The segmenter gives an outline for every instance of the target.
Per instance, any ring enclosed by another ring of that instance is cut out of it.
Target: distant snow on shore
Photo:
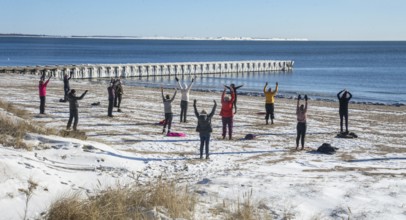
[[[45,35],[23,34],[0,34],[0,37],[29,37],[52,38],[75,38],[98,39],[118,39],[153,40],[202,40],[225,41],[308,41],[308,39],[302,38],[274,38],[252,37],[172,37],[158,36],[152,37],[130,36],[110,36],[96,35],[92,36],[70,35]]]

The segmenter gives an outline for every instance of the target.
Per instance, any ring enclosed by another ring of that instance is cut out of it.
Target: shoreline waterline
[[[282,86],[279,86],[280,93],[276,95],[277,98],[290,99],[296,99],[299,94],[308,94],[310,100],[328,102],[334,103],[338,102],[336,96],[332,97],[321,97],[310,95],[313,92],[301,92],[293,93],[283,92]],[[393,106],[398,107],[406,105],[406,103],[402,103],[398,102],[394,103],[385,102],[361,101],[357,101],[351,100],[350,103],[352,104],[356,104],[386,106]],[[245,91],[241,88],[238,92],[238,95],[257,97],[264,97],[264,94],[262,90],[258,91]],[[137,87],[154,88],[159,88],[164,85],[152,84],[147,84],[143,83],[139,84],[135,83],[131,83],[129,86],[127,83],[127,86]],[[222,86],[217,88],[210,89],[200,88],[192,88],[192,90],[202,92],[220,92],[223,90]],[[169,87],[178,88],[178,84],[172,84],[166,83],[163,87]],[[128,82],[125,78],[123,83]],[[353,94],[354,96],[357,94]],[[105,80],[100,80],[103,81]]]

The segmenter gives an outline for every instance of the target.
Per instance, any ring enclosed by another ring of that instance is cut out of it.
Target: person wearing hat
[[[299,145],[299,140],[301,140],[301,150],[305,149],[304,148],[304,143],[307,127],[306,122],[307,116],[308,98],[306,94],[304,97],[305,101],[305,105],[301,104],[299,108],[299,103],[301,99],[301,95],[298,96],[296,112],[297,118],[297,131],[296,146],[296,150],[298,149]]]
[[[200,159],[203,159],[203,149],[205,146],[206,159],[209,159],[209,145],[211,133],[212,131],[211,120],[215,112],[217,105],[216,101],[214,100],[213,99],[214,105],[210,114],[209,114],[204,110],[202,110],[199,115],[197,108],[196,107],[196,100],[194,100],[194,104],[193,105],[195,114],[198,119],[198,123],[196,129],[197,132],[199,132],[200,140]]]
[[[171,129],[171,125],[173,117],[172,108],[172,103],[176,96],[177,92],[177,88],[175,88],[175,91],[172,98],[167,94],[168,95],[164,96],[163,91],[163,87],[161,87],[161,93],[164,106],[165,120],[163,124],[163,132],[161,133],[165,133],[167,124],[168,126],[168,131],[167,133],[169,134]]]
[[[222,107],[220,113],[222,117],[222,135],[223,139],[225,139],[227,131],[227,127],[228,129],[229,139],[231,140],[232,139],[233,117],[233,104],[235,99],[235,95],[234,91],[232,87],[230,87],[231,99],[230,97],[225,95],[226,93],[226,88],[225,86],[221,97],[221,101]]]
[[[345,118],[345,127],[346,129],[345,134],[348,134],[348,106],[349,102],[352,97],[352,94],[348,91],[345,89],[336,94],[339,101],[339,106],[340,124],[340,130],[342,134],[343,132],[343,118]]]
[[[268,123],[269,118],[271,118],[271,124],[273,124],[274,114],[274,107],[275,95],[277,94],[278,90],[278,82],[276,82],[276,86],[274,91],[272,91],[272,88],[269,88],[268,91],[266,89],[268,85],[268,82],[266,82],[263,91],[265,95],[266,100],[265,104],[266,114],[265,118],[266,122],[267,125]]]
[[[226,86],[225,84],[225,87],[229,89],[232,88],[233,88],[235,96],[235,99],[233,104],[234,106],[234,114],[238,113],[237,112],[237,89],[241,88],[244,85],[237,86],[236,88],[235,84],[231,83],[233,84],[230,84],[230,86]]]
[[[181,94],[181,103],[180,105],[181,109],[180,118],[180,122],[186,122],[187,115],[187,111],[189,99],[189,93],[194,81],[194,78],[192,78],[191,82],[187,87],[187,85],[185,82],[183,88],[177,77],[175,77],[176,81],[177,81],[180,88]]]
[[[45,83],[43,77],[39,82],[39,87],[40,104],[40,114],[45,114],[45,110],[46,94],[46,88],[52,75],[51,74],[46,82]]]
[[[67,99],[69,102],[69,109],[70,111],[69,118],[67,126],[67,130],[69,130],[71,126],[72,122],[73,118],[74,119],[73,128],[73,130],[77,131],[78,117],[78,109],[79,105],[77,101],[83,99],[83,98],[86,94],[89,91],[87,90],[79,97],[76,96],[76,92],[75,89],[72,89],[69,93],[67,97]]]

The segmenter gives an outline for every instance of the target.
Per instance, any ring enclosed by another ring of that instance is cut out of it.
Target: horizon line
[[[148,36],[124,36],[116,35],[118,36],[112,35],[59,35],[37,34],[33,34],[11,33],[0,33],[0,37],[8,36],[19,37],[31,37],[54,38],[76,38],[99,39],[128,39],[151,40],[228,40],[233,41],[231,40],[239,41],[237,40],[258,41],[309,41],[305,38],[284,38],[276,37],[272,38],[264,37],[227,37],[223,36],[213,37],[193,37],[189,36],[179,37],[155,36],[154,37]]]
[[[117,39],[140,40],[186,40],[205,41],[203,40],[210,41],[339,41],[370,42],[377,42],[381,41],[402,42],[406,40],[344,40],[339,40],[335,39],[327,40],[312,40],[305,38],[292,38],[270,37],[227,37],[223,36],[213,37],[193,37],[189,36],[181,37],[153,36],[155,37],[147,36],[139,36],[101,35],[60,35],[38,34],[33,34],[11,33],[0,33],[0,37],[27,37],[50,38],[62,38],[85,39]]]

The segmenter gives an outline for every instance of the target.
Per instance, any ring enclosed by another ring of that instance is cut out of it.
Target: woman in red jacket
[[[40,104],[40,114],[45,114],[45,108],[46,92],[46,88],[52,75],[51,74],[46,82],[44,82],[44,78],[43,80],[41,76],[41,80],[39,82],[39,88]]]
[[[222,136],[224,140],[227,132],[227,126],[228,128],[229,138],[231,141],[232,137],[233,117],[233,105],[235,98],[235,96],[234,91],[232,87],[230,87],[231,99],[229,96],[225,96],[226,91],[226,87],[224,87],[224,88],[221,99],[222,108],[221,109],[220,114],[222,117],[222,125],[223,129]]]

